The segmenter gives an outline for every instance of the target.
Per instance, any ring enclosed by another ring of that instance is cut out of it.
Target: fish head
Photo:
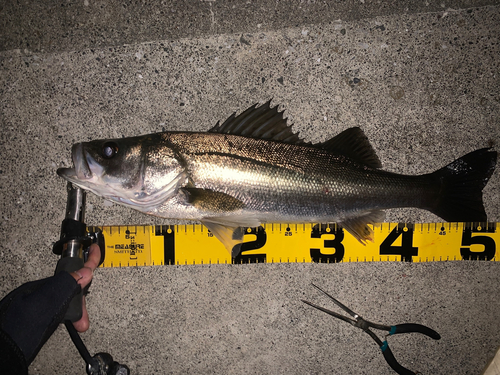
[[[100,140],[75,144],[72,149],[73,168],[61,168],[57,170],[58,175],[80,187],[106,199],[129,206],[144,212],[150,212],[177,193],[179,187],[185,184],[188,179],[180,160],[173,148],[168,146],[159,134],[131,138]]]

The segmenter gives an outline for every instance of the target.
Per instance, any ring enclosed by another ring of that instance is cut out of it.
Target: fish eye
[[[106,159],[110,159],[114,157],[117,154],[118,150],[118,146],[116,143],[112,142],[105,142],[102,148],[102,156]]]

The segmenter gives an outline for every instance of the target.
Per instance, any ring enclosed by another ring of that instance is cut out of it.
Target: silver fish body
[[[190,219],[202,220],[207,218],[239,215],[255,217],[261,222],[279,221],[288,222],[323,222],[342,221],[368,211],[388,208],[410,206],[423,206],[426,200],[436,197],[438,190],[438,181],[427,176],[402,176],[362,166],[341,155],[336,155],[321,149],[229,135],[206,133],[166,133],[161,135],[162,142],[177,150],[179,161],[179,173],[186,173],[185,190],[179,189],[179,201],[186,200],[175,212],[170,205],[157,207],[153,213],[165,217],[185,218],[186,205],[192,207]],[[214,204],[206,202],[213,198]]]
[[[252,107],[237,117],[233,115],[223,125],[217,125],[208,133],[174,132],[160,133],[131,138],[94,141],[73,146],[74,168],[57,170],[61,176],[81,187],[113,201],[127,205],[142,212],[162,217],[202,221],[231,251],[242,241],[242,233],[234,230],[239,227],[252,227],[264,222],[338,222],[362,242],[371,239],[371,230],[366,225],[383,219],[383,209],[402,207],[415,207],[429,210],[449,221],[485,221],[486,217],[482,203],[482,190],[495,167],[496,152],[485,149],[478,150],[433,173],[417,176],[400,175],[380,170],[380,162],[360,128],[351,128],[323,144],[317,145],[306,144],[292,133],[281,113],[267,104],[260,107]]]

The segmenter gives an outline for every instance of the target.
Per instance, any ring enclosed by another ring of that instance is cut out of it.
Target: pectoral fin
[[[367,241],[374,242],[373,234],[373,230],[366,225],[368,224],[372,224],[376,222],[380,222],[384,220],[385,216],[385,212],[378,210],[373,210],[356,217],[344,220],[339,224],[343,227],[360,242],[365,246]]]
[[[245,207],[244,203],[236,198],[223,192],[219,192],[205,189],[185,187],[181,189],[185,193],[188,203],[194,206],[201,211],[218,214],[236,211]]]

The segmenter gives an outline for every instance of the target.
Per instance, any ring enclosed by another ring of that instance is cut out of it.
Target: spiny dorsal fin
[[[329,140],[315,146],[336,154],[341,154],[346,156],[356,162],[368,167],[377,169],[382,166],[380,161],[369,141],[363,131],[358,127],[354,127],[346,130]]]
[[[287,120],[283,118],[283,112],[278,112],[278,106],[271,108],[271,100],[257,108],[257,103],[236,117],[235,112],[222,124],[217,123],[209,132],[216,133],[236,135],[283,142],[293,144],[304,144],[297,134],[292,131],[291,126],[287,126]]]

